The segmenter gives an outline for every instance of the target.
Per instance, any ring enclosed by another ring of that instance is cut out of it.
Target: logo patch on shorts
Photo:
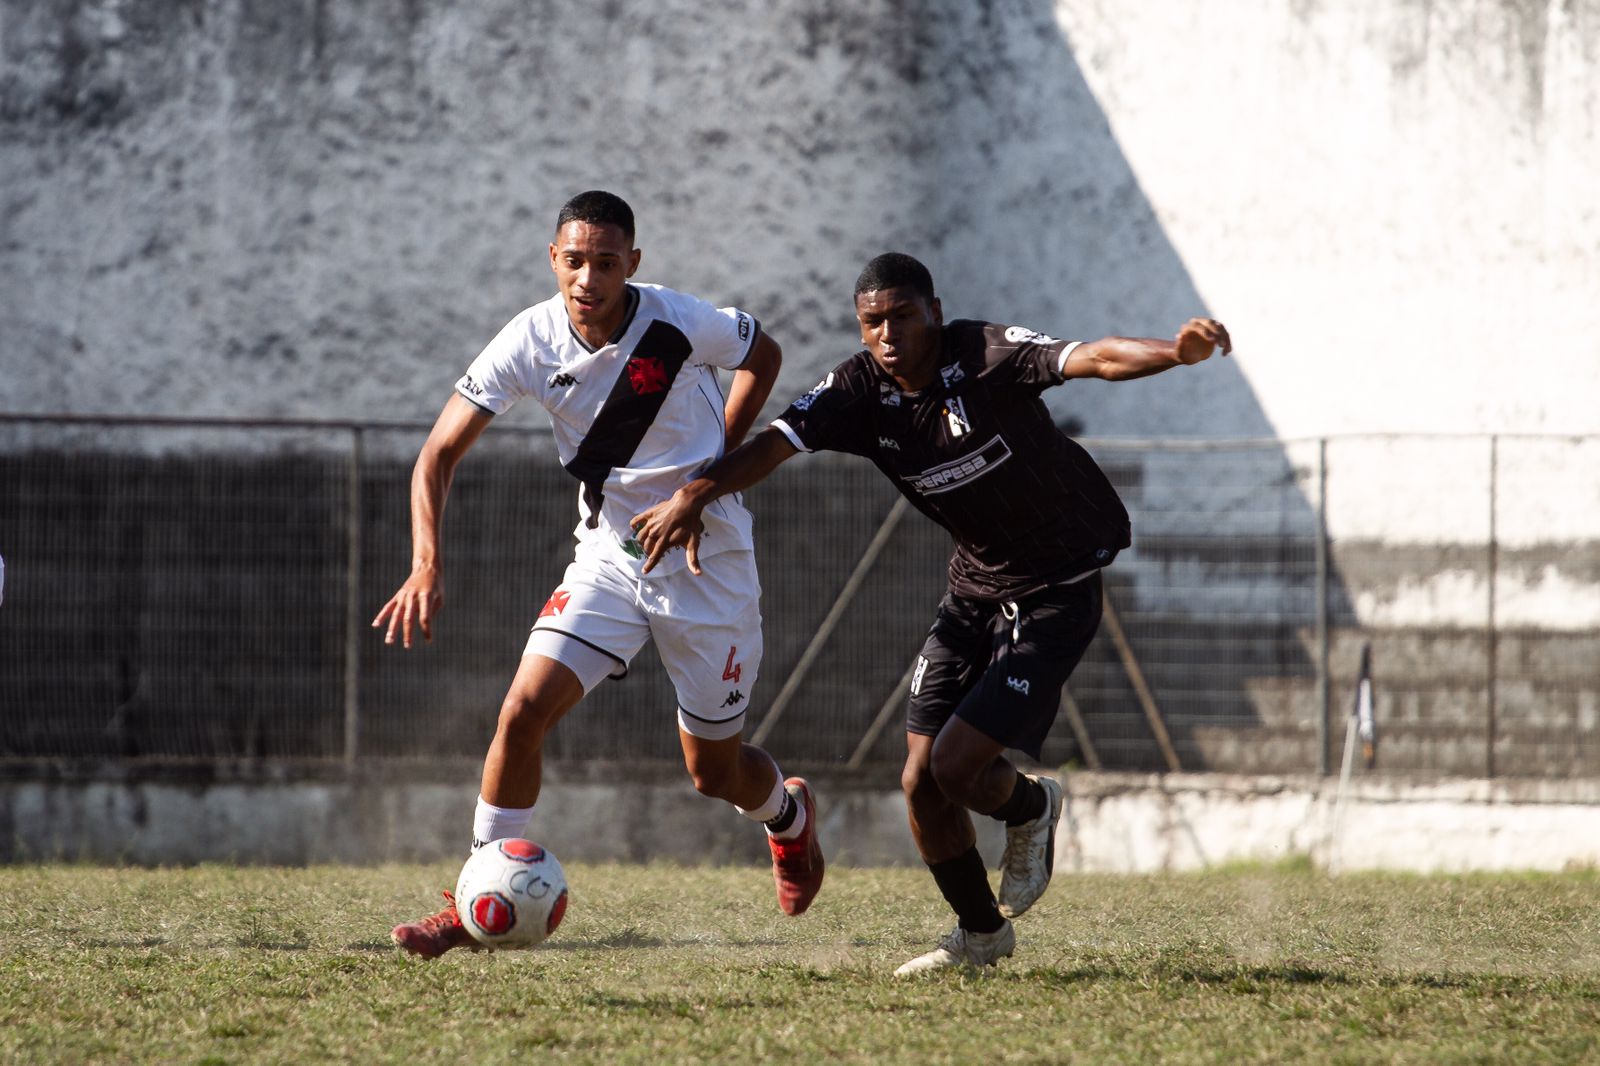
[[[929,663],[927,658],[919,655],[910,686],[910,691],[912,695],[920,694],[923,679]]]
[[[1029,680],[1007,676],[1006,683],[1009,688],[1023,695],[1028,695],[1030,691],[1030,684]]]
[[[561,613],[568,604],[570,597],[570,592],[563,590],[557,590],[549,599],[540,612],[539,617],[551,616]]]

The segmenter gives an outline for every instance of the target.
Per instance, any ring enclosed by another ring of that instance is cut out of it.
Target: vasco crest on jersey
[[[949,434],[952,438],[964,436],[972,431],[972,426],[964,401],[961,397],[952,397],[946,403],[943,412],[946,419]]]

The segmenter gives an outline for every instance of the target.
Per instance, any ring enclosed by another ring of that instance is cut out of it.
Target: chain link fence
[[[20,769],[60,760],[280,760],[329,763],[481,757],[531,622],[570,559],[576,490],[542,429],[496,425],[458,470],[445,522],[446,605],[433,644],[404,653],[367,625],[409,570],[409,470],[428,427],[408,424],[237,423],[0,416],[0,550],[8,564],[0,627],[0,761]],[[1085,441],[1130,506],[1136,543],[1106,573],[1107,621],[1068,687],[1043,762],[1115,769],[1325,773],[1339,762],[1362,649],[1370,647],[1378,740],[1370,773],[1559,777],[1600,775],[1600,438],[1383,436],[1290,441]],[[898,766],[906,675],[942,592],[948,536],[906,507],[872,466],[846,456],[798,457],[746,496],[756,518],[768,650],[751,707],[752,730],[788,765]],[[644,651],[624,681],[605,683],[553,732],[546,753],[562,760],[678,760],[672,690],[652,650]]]

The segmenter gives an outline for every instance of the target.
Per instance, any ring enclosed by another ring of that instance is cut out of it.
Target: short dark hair
[[[631,208],[622,198],[612,193],[600,190],[589,190],[573,196],[561,207],[557,220],[557,233],[569,222],[580,222],[595,225],[613,225],[621,229],[631,245],[635,235],[634,217]]]
[[[854,295],[859,296],[864,293],[899,287],[908,287],[930,303],[935,299],[934,287],[930,272],[921,262],[909,255],[890,251],[880,255],[871,260],[862,271],[855,284]]]

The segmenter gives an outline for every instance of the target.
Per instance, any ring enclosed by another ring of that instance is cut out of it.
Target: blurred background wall
[[[559,203],[582,187],[614,188],[639,210],[642,276],[751,308],[787,346],[784,394],[801,390],[855,346],[849,288],[864,259],[891,247],[928,260],[952,315],[1017,319],[1059,335],[1168,334],[1190,313],[1211,312],[1231,323],[1241,351],[1232,364],[1126,386],[1064,389],[1058,401],[1096,435],[1308,435],[1356,431],[1593,432],[1600,385],[1600,220],[1591,179],[1600,169],[1600,5],[1593,0],[1247,1],[1222,6],[1146,0],[881,0],[567,5],[553,2],[4,0],[0,4],[1,408],[8,410],[431,418],[463,364],[516,311],[553,291],[543,256]]]
[[[1166,0],[801,0],[659,3],[0,0],[0,549],[10,564],[0,623],[0,759],[292,758],[435,755],[429,722],[468,763],[481,746],[528,621],[566,556],[572,499],[533,410],[517,409],[468,462],[452,505],[455,642],[400,661],[355,631],[405,573],[407,465],[465,364],[509,317],[554,291],[544,252],[560,202],[584,187],[612,188],[638,211],[641,278],[749,308],[784,345],[787,363],[770,414],[858,346],[849,293],[864,260],[893,247],[931,265],[949,317],[990,317],[1066,336],[1169,334],[1192,314],[1222,317],[1238,344],[1234,357],[1132,383],[1074,383],[1047,396],[1062,425],[1086,438],[1134,510],[1136,543],[1108,576],[1133,651],[1185,769],[1316,772],[1337,756],[1361,647],[1371,645],[1388,772],[1592,776],[1600,762],[1600,224],[1593,175],[1600,172],[1600,0],[1248,1],[1221,6]],[[821,762],[894,761],[899,718],[871,737],[937,598],[947,541],[913,516],[808,670],[797,669],[844,582],[889,518],[893,497],[869,469],[808,458],[757,491],[769,635],[763,702],[795,671],[797,688],[773,737]],[[1122,651],[1103,636],[1070,686],[1108,768],[1169,769]],[[614,746],[664,684],[647,661],[556,754],[675,757],[669,729],[641,749]],[[235,429],[49,421],[53,415],[213,418]],[[1082,765],[1088,753],[1062,720],[1046,760]],[[284,419],[340,423],[323,430],[266,425]]]

